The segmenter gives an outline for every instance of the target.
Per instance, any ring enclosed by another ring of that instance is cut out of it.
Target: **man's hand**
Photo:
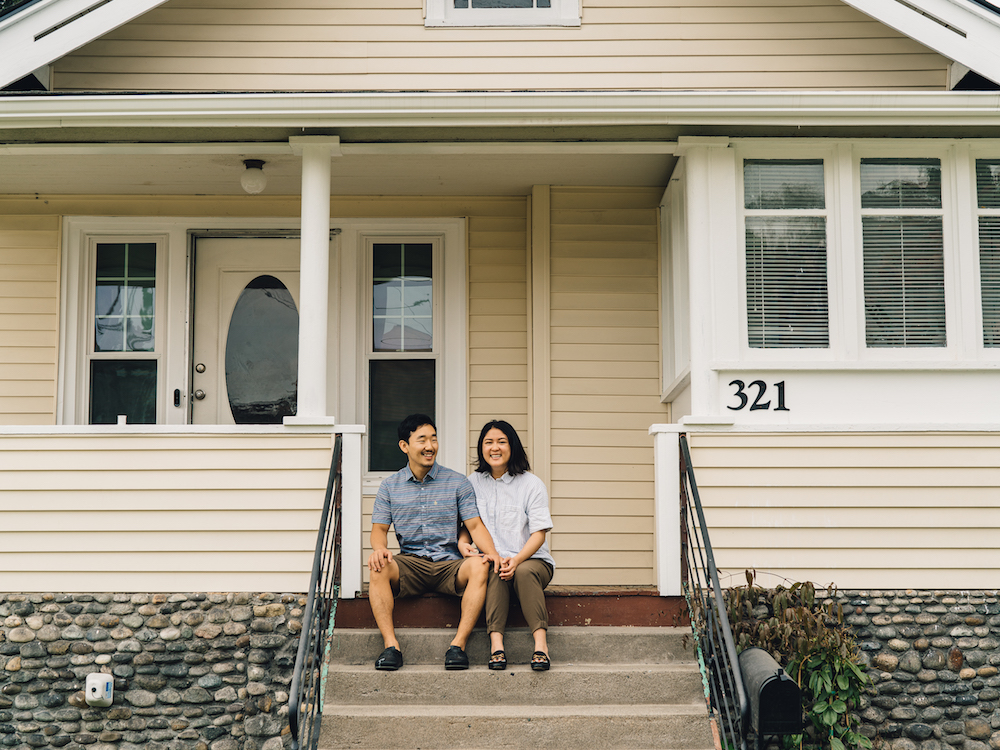
[[[514,557],[509,557],[507,558],[502,558],[500,561],[499,575],[502,580],[508,581],[513,579],[518,563]]]
[[[368,566],[371,572],[379,572],[391,562],[393,557],[391,551],[387,549],[374,550],[368,560]]]
[[[486,553],[480,553],[485,563],[492,563],[492,569],[499,573],[501,564],[501,559],[497,553],[490,554]]]
[[[472,543],[460,539],[458,543],[459,551],[463,558],[471,557],[480,555],[478,548]]]

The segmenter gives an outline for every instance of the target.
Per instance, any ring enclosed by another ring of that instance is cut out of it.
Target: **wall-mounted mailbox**
[[[757,740],[756,747],[760,750],[764,747],[764,738],[768,736],[798,734],[803,730],[803,719],[800,687],[777,663],[767,651],[755,647],[744,650],[739,656],[739,663],[750,707],[751,730],[755,733]]]

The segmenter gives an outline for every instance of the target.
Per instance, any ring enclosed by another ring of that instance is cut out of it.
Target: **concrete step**
[[[474,666],[467,671],[445,671],[441,665],[408,665],[396,672],[378,672],[370,665],[331,665],[327,683],[326,701],[343,706],[411,706],[420,704],[510,707],[522,705],[551,706],[599,706],[610,700],[617,704],[640,705],[670,704],[677,705],[700,705],[704,711],[704,695],[700,674],[695,663],[677,663],[641,666],[633,665],[556,665],[548,672],[534,672],[526,665],[509,666],[506,671],[490,671],[484,666]]]
[[[610,627],[552,627],[548,630],[547,639],[554,670],[567,664],[621,664],[644,665],[667,664],[694,660],[690,629],[685,627]],[[455,632],[450,629],[426,628],[397,629],[405,666],[424,664],[442,666],[445,653]],[[369,629],[348,629],[336,628],[333,635],[331,659],[335,664],[372,666],[384,647],[378,631]],[[505,649],[509,664],[527,664],[534,649],[531,637],[525,628],[507,631],[505,639]],[[485,665],[490,654],[488,634],[476,629],[465,649],[472,665]]]
[[[612,704],[603,706],[437,706],[417,705],[397,707],[389,713],[384,706],[326,706],[318,746],[324,750],[343,748],[405,748],[409,750],[528,748],[622,749],[661,748],[669,750],[712,750],[713,741],[705,706],[675,706],[667,705],[637,706]]]

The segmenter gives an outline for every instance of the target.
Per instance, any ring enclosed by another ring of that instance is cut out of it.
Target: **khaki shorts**
[[[417,596],[428,591],[434,591],[454,596],[462,596],[457,587],[457,573],[465,559],[436,561],[400,552],[392,557],[399,567],[399,590],[394,594],[398,598]]]

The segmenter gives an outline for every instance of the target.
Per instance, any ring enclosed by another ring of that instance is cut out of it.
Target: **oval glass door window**
[[[297,408],[297,365],[299,316],[291,293],[283,283],[273,276],[263,275],[252,280],[241,293],[234,308],[229,327],[226,346],[225,369],[229,402],[235,422],[239,424],[280,424],[285,416],[295,415]]]

